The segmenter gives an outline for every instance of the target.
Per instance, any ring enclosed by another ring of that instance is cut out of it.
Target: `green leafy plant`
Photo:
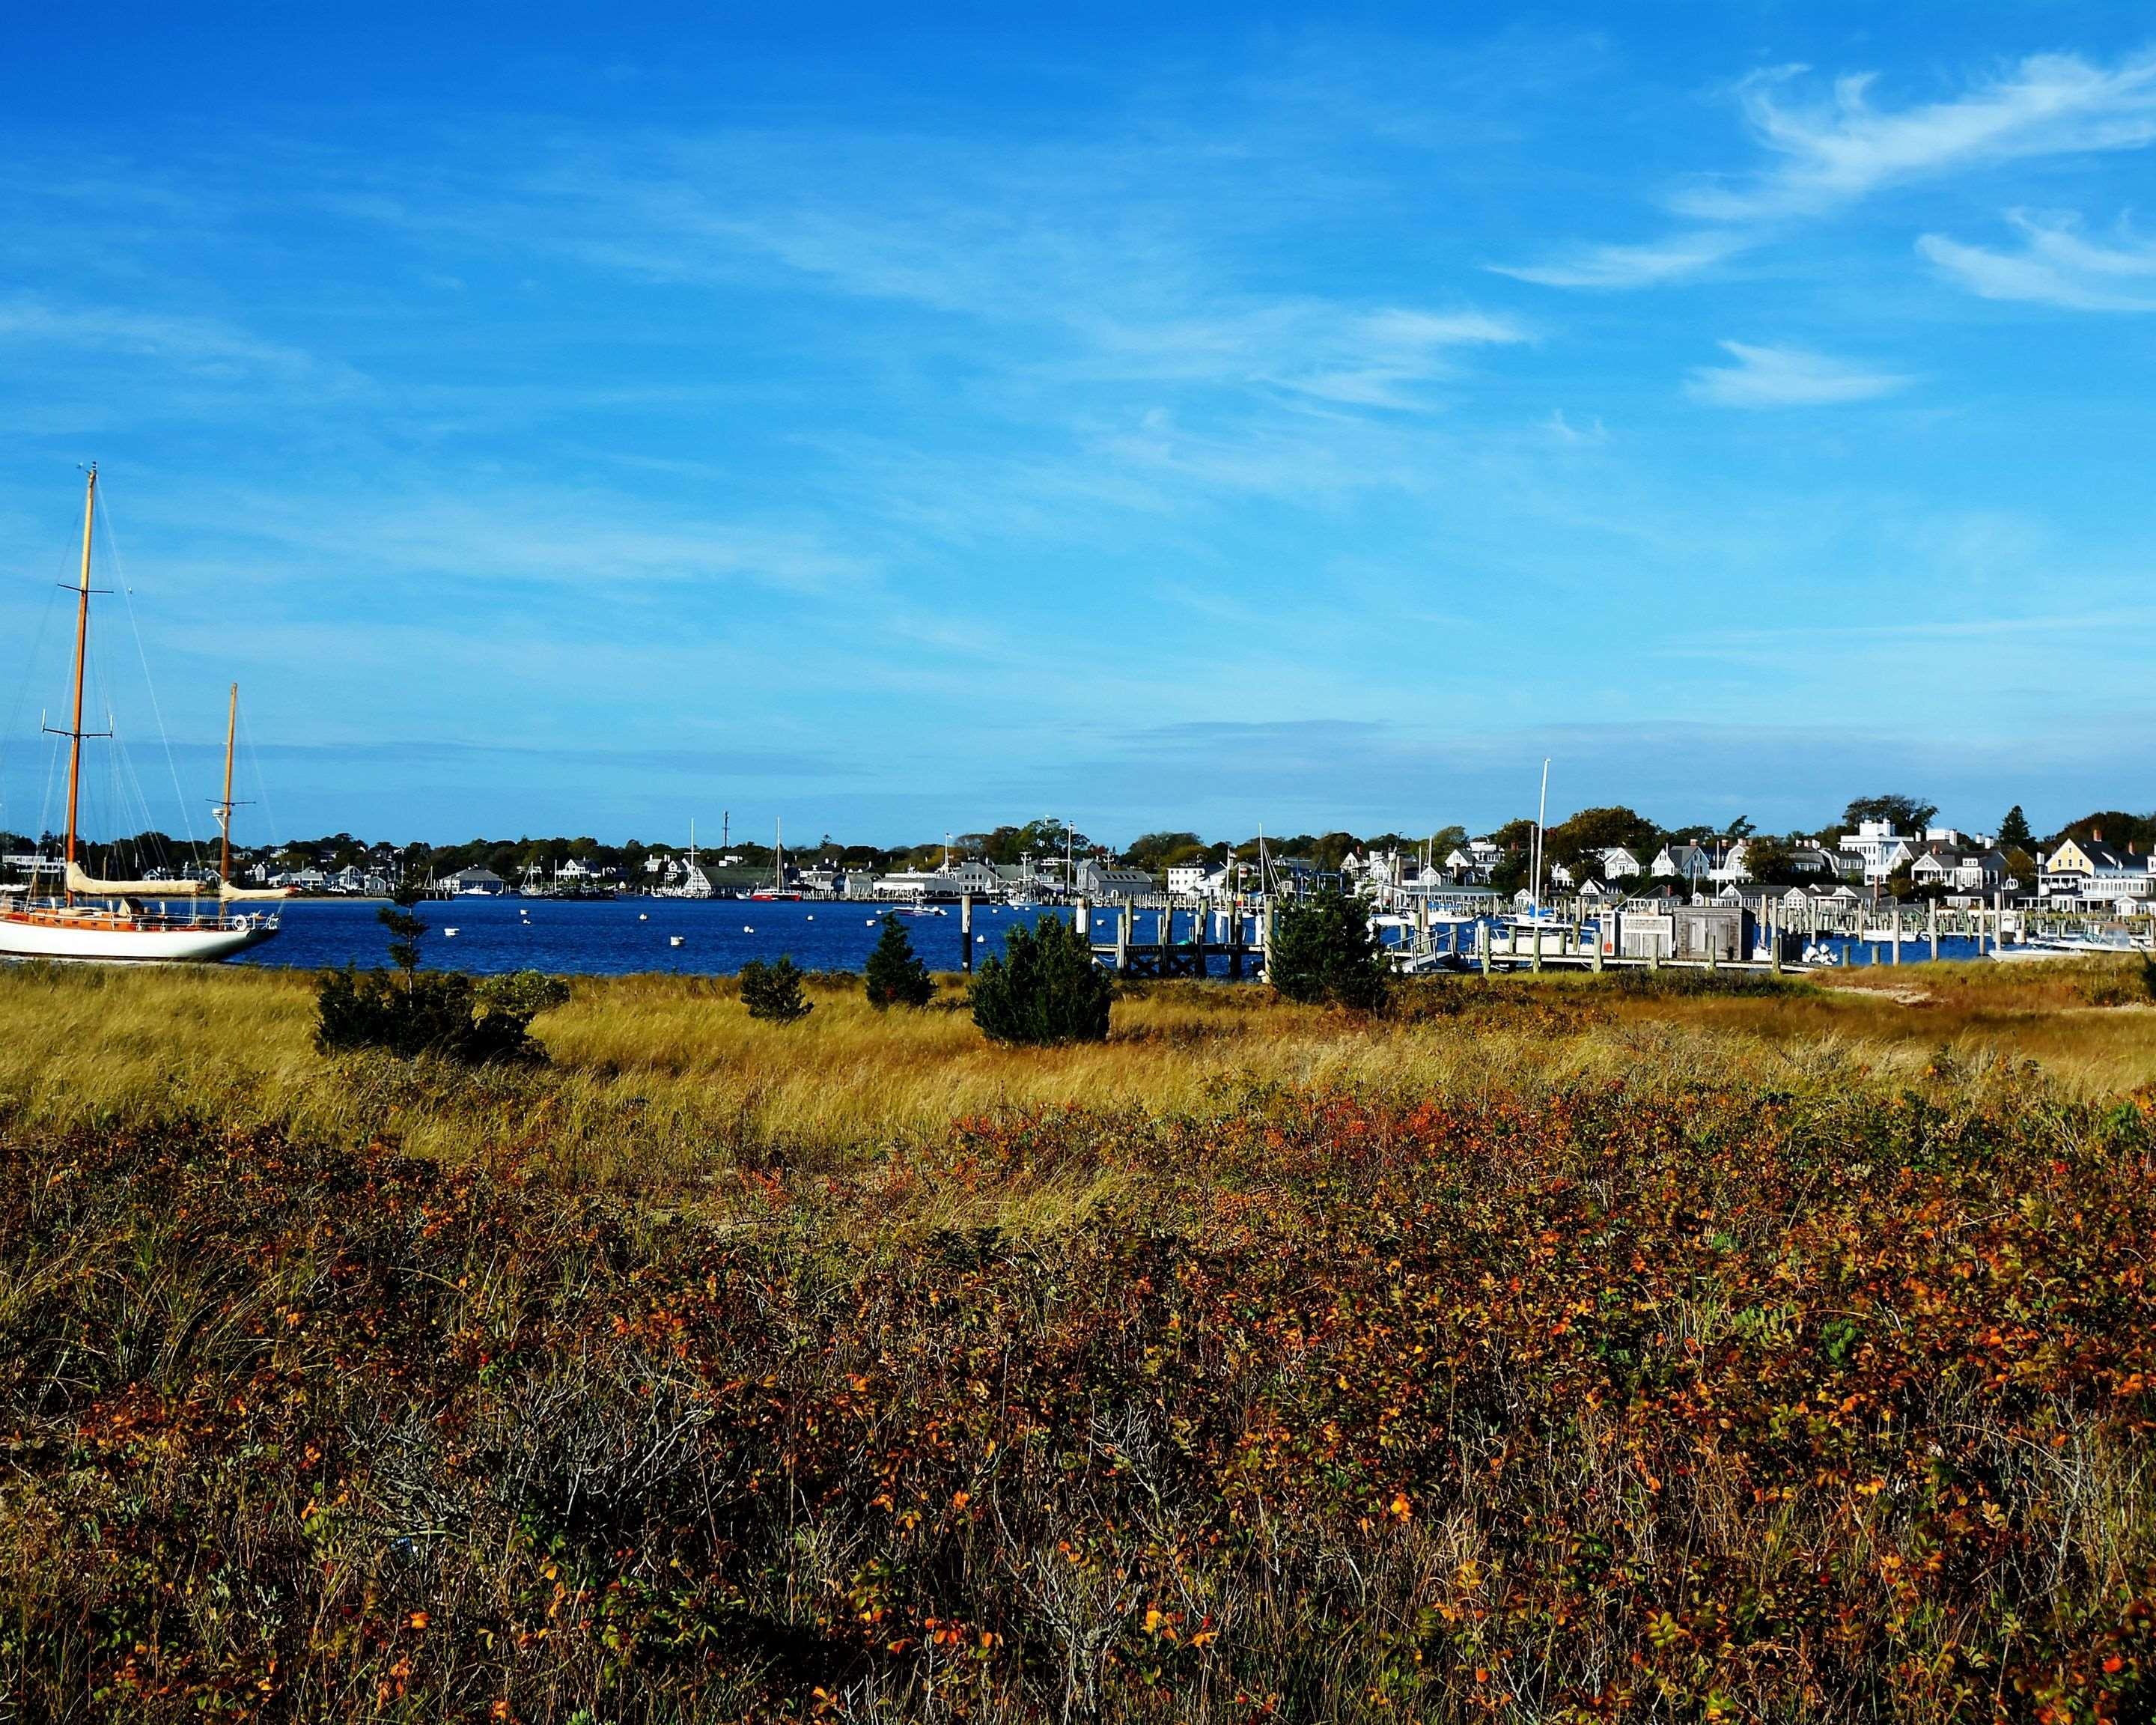
[[[559,979],[530,971],[478,981],[459,973],[422,971],[419,942],[429,925],[416,912],[421,889],[407,882],[376,915],[390,936],[388,954],[393,969],[362,972],[351,966],[324,973],[317,986],[316,1047],[325,1054],[373,1050],[407,1059],[432,1056],[469,1065],[545,1062],[546,1050],[527,1033],[533,1018],[568,999],[567,986]]]
[[[924,963],[916,955],[905,927],[896,915],[887,913],[882,920],[880,939],[866,961],[863,983],[869,1004],[881,1010],[895,1004],[915,1007],[925,1006],[935,993],[935,984]]]
[[[1327,891],[1301,902],[1284,905],[1277,911],[1267,960],[1269,978],[1282,997],[1302,1004],[1337,1004],[1367,1012],[1381,1012],[1386,1003],[1389,968],[1383,947],[1369,925],[1368,906],[1359,899]]]
[[[388,953],[391,963],[404,978],[408,988],[420,963],[419,941],[429,926],[414,910],[422,899],[422,887],[413,880],[401,882],[393,892],[391,903],[378,907],[376,918],[391,934]]]
[[[1030,928],[1014,927],[1007,932],[1005,955],[988,958],[972,987],[971,1003],[975,1024],[991,1040],[1011,1044],[1040,1045],[1106,1040],[1109,1027],[1111,983],[1094,962],[1088,937],[1053,916]]]
[[[325,973],[318,986],[316,1046],[325,1054],[374,1050],[406,1059],[434,1056],[469,1065],[507,1062],[540,1063],[546,1060],[544,1047],[528,1035],[528,1025],[539,1012],[567,999],[567,988],[557,980],[529,973],[478,983],[462,973],[406,970],[401,975],[379,969],[362,972],[349,967]]]
[[[803,1018],[814,1009],[803,996],[801,973],[787,955],[772,963],[752,959],[742,966],[738,978],[741,999],[750,1017],[767,1022],[791,1023]]]

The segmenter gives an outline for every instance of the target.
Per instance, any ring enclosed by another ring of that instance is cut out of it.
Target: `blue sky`
[[[50,603],[72,556],[80,461],[102,463],[126,595],[101,602],[104,680],[153,817],[202,825],[227,680],[241,680],[269,827],[448,839],[480,830],[662,836],[700,823],[892,840],[1061,813],[1092,832],[1484,827],[1528,809],[1547,753],[1553,810],[1623,799],[1663,819],[1813,824],[1859,792],[1911,790],[1967,825],[2152,804],[2156,328],[2156,23],[2131,7],[1697,5],[1544,8],[1493,24],[1362,10],[1091,7],[1047,23],[1008,8],[232,8],[19,15],[0,64],[0,824],[33,827],[53,805],[38,712],[64,696],[64,640]],[[161,753],[126,605],[132,604],[173,755]]]

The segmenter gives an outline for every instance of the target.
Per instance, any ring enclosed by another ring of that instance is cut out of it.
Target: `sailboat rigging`
[[[231,883],[229,833],[233,749],[236,733],[238,690],[234,685],[228,713],[223,799],[216,805],[223,837],[215,909],[207,915],[192,902],[183,916],[169,910],[172,899],[198,900],[206,889],[202,880],[110,880],[90,876],[79,857],[83,741],[112,734],[84,730],[83,711],[90,609],[92,556],[98,477],[94,463],[87,470],[77,598],[71,721],[67,730],[46,729],[69,738],[69,773],[60,891],[45,899],[27,896],[0,910],[0,957],[69,958],[106,961],[216,962],[274,936],[280,924],[275,914],[229,913],[231,901],[285,897],[284,891],[243,891]]]

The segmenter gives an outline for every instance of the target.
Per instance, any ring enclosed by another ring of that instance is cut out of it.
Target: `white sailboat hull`
[[[107,962],[212,963],[224,960],[271,937],[277,931],[271,925],[140,927],[83,925],[35,918],[0,917],[0,957]]]

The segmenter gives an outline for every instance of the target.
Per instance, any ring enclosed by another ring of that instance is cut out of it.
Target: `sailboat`
[[[0,957],[106,961],[216,962],[273,937],[280,925],[276,915],[232,911],[236,901],[284,898],[285,892],[236,889],[230,880],[233,753],[236,734],[238,685],[232,685],[223,798],[215,806],[221,832],[220,871],[213,889],[202,880],[110,880],[90,876],[77,858],[83,738],[83,701],[89,628],[91,557],[98,473],[94,465],[88,470],[79,584],[71,726],[59,733],[70,740],[62,889],[51,897],[25,896],[0,910]],[[181,915],[168,908],[174,899],[198,901],[207,893],[216,901],[208,913],[195,901]]]
[[[786,881],[783,835],[783,819],[775,827],[773,883],[770,888],[757,888],[747,896],[753,901],[799,901],[803,896],[799,891],[788,887]]]
[[[690,843],[685,871],[680,883],[655,888],[654,896],[704,900],[714,897],[714,890],[708,877],[698,864],[695,834],[695,824],[692,818],[690,826]]]

